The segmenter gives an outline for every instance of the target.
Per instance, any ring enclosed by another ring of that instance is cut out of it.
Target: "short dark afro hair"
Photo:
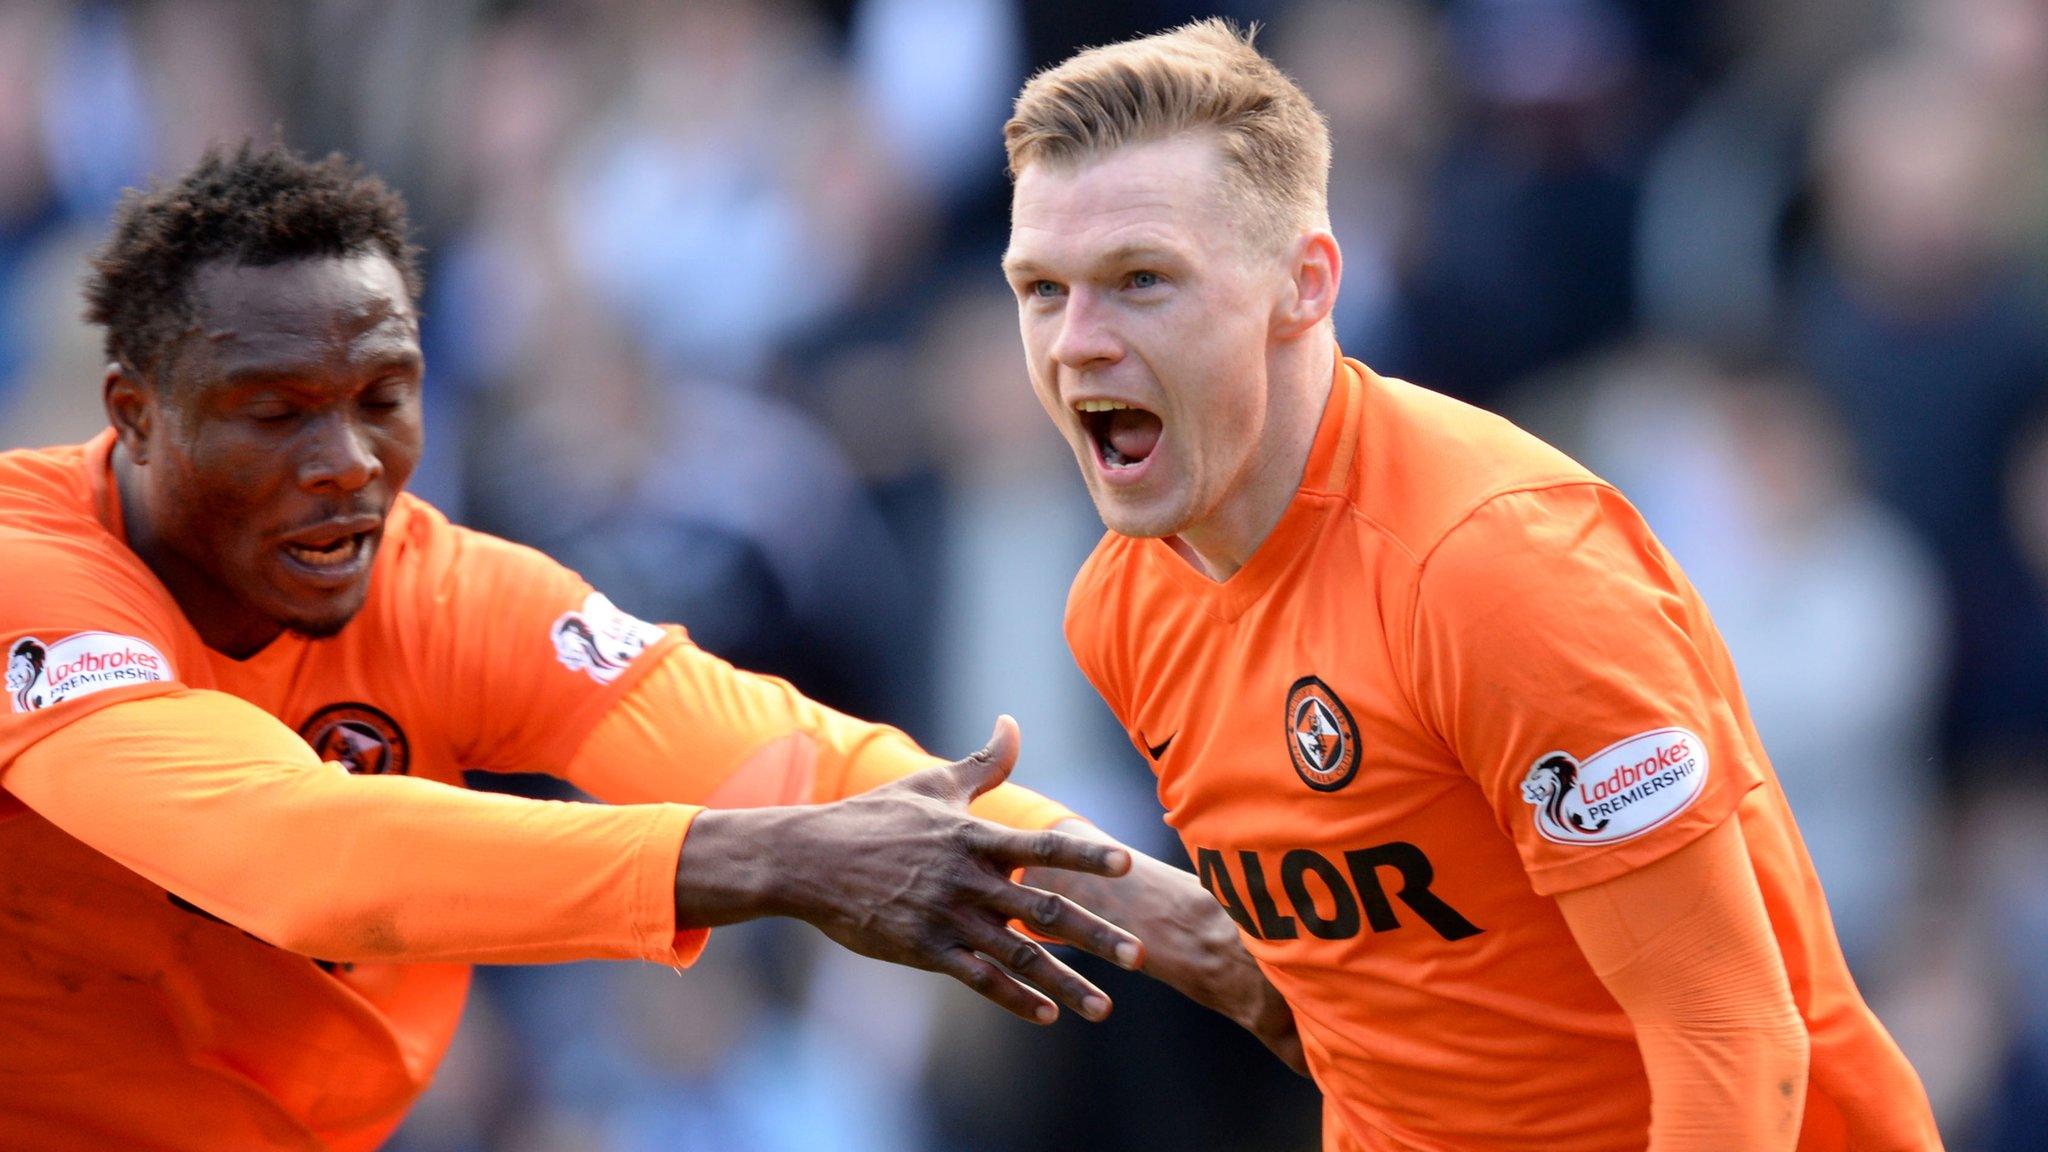
[[[422,291],[417,249],[409,243],[407,210],[401,195],[338,152],[314,162],[275,142],[260,148],[246,139],[231,153],[213,147],[176,183],[125,192],[114,216],[111,238],[93,255],[85,290],[87,320],[105,328],[105,354],[137,370],[153,371],[162,353],[192,321],[188,285],[198,267],[217,260],[260,266],[311,257],[381,253],[396,265],[414,302]]]

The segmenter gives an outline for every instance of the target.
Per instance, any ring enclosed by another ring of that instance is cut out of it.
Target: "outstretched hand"
[[[1057,1017],[1055,1000],[1096,1021],[1109,1014],[1110,998],[1043,948],[1008,927],[1014,921],[1132,969],[1144,955],[1136,938],[1058,894],[1010,880],[1020,867],[1118,877],[1131,868],[1131,854],[1120,846],[1053,830],[1017,831],[972,817],[967,803],[1005,780],[1018,757],[1019,735],[1015,721],[1003,716],[987,746],[963,760],[925,770],[837,803],[789,808],[702,812],[685,839],[677,884],[678,926],[712,926],[769,914],[806,920],[846,948],[876,958],[947,974],[1024,1019],[1047,1024]]]
[[[1138,933],[1146,943],[1145,971],[1189,998],[1228,1017],[1258,1038],[1276,1057],[1301,1076],[1310,1074],[1292,1011],[1245,948],[1234,923],[1192,874],[1140,853],[1132,853],[1136,862],[1126,877],[1110,880],[1070,873],[1026,873],[1025,880],[1055,889]],[[1113,844],[1105,834],[1077,820],[1060,825],[1082,835]]]

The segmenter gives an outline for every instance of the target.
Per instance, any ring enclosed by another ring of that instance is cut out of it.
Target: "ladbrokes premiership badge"
[[[1292,684],[1286,699],[1287,739],[1289,753],[1297,773],[1309,787],[1318,791],[1335,791],[1347,785],[1357,772],[1360,754],[1357,726],[1346,706],[1329,686],[1313,675],[1303,677]]]
[[[1627,840],[1667,823],[1688,808],[1704,790],[1710,764],[1701,738],[1687,729],[1672,727],[1649,731],[1612,744],[1580,762],[1565,751],[1546,754],[1532,766],[1521,785],[1523,800],[1535,808],[1535,828],[1545,839],[1561,844],[1598,845]]]
[[[172,681],[170,664],[154,646],[136,637],[96,631],[77,633],[47,644],[34,637],[22,637],[8,649],[5,685],[14,712],[27,713],[100,691],[143,683]]]

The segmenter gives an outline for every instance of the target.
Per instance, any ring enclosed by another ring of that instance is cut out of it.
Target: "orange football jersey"
[[[1209,580],[1163,541],[1107,535],[1077,576],[1066,629],[1077,660],[1154,767],[1166,816],[1253,953],[1291,1004],[1325,1101],[1326,1146],[1332,1150],[1643,1149],[1650,1090],[1629,1021],[1588,966],[1550,896],[1615,877],[1671,853],[1731,816],[1740,820],[1813,1051],[1802,1150],[1938,1148],[1920,1082],[1852,985],[1809,860],[1744,705],[1732,663],[1699,597],[1623,496],[1569,459],[1497,417],[1341,359],[1299,492],[1248,564],[1224,582]]]
[[[401,496],[388,518],[365,609],[333,638],[285,635],[245,661],[209,650],[147,567],[126,547],[110,465],[111,431],[82,446],[0,456],[0,644],[8,666],[0,713],[0,1141],[11,1152],[100,1148],[368,1150],[383,1141],[433,1074],[460,1018],[471,964],[618,957],[687,964],[706,933],[674,929],[676,866],[694,804],[828,800],[936,763],[901,733],[825,710],[780,681],[741,672],[690,644],[681,629],[640,623],[540,553],[453,526],[423,502]],[[396,961],[331,962],[287,951],[245,931],[281,903],[365,919],[324,934]],[[461,790],[463,768],[556,772],[619,806],[543,802]],[[1008,784],[977,801],[976,812],[1023,827],[1045,827],[1070,813]],[[161,709],[210,704],[224,730],[165,734]],[[347,827],[313,826],[307,814],[352,813]],[[352,807],[305,803],[346,790]],[[309,843],[332,847],[333,858],[306,858]]]

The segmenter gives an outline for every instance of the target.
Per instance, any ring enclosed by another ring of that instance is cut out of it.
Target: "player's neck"
[[[159,534],[142,493],[142,480],[137,466],[117,444],[111,460],[125,541],[170,593],[183,614],[208,647],[237,659],[244,659],[263,649],[284,631],[280,625],[247,609],[225,592],[220,584],[174,549]]]
[[[1302,483],[1309,458],[1333,384],[1337,352],[1334,341],[1326,336],[1308,342],[1273,368],[1277,402],[1262,443],[1255,452],[1242,479],[1212,513],[1167,541],[1181,556],[1214,581],[1226,581],[1248,562],[1277,526]]]

